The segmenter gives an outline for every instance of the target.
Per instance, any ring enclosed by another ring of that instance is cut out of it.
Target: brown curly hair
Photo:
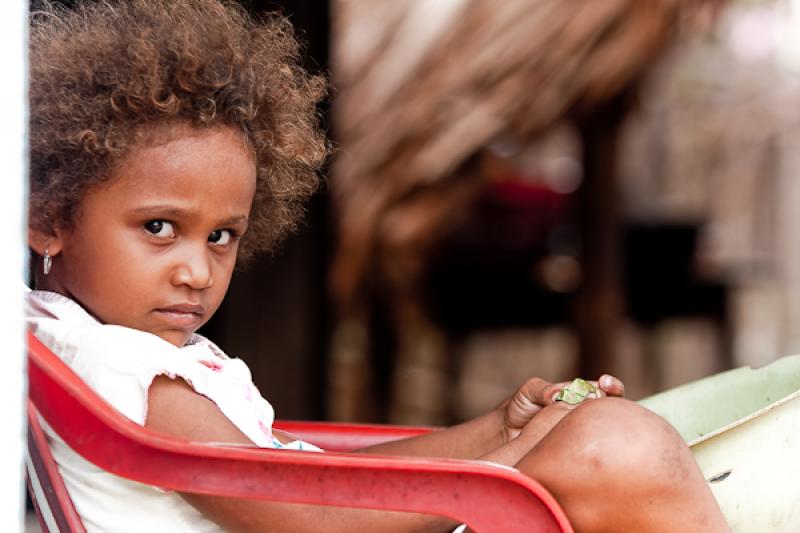
[[[241,131],[253,149],[257,167],[257,189],[248,231],[240,248],[240,258],[273,247],[297,222],[303,203],[317,187],[319,170],[329,149],[319,125],[316,105],[326,92],[323,78],[309,75],[299,65],[299,48],[289,21],[275,13],[255,21],[239,6],[212,0],[126,0],[85,3],[71,10],[48,3],[31,14],[29,62],[30,66],[30,227],[48,233],[71,224],[85,191],[108,178],[115,163],[144,141],[152,127],[179,122],[202,128],[227,124]]]

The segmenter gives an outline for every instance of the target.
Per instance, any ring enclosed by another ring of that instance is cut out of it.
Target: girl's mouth
[[[203,307],[195,304],[180,304],[162,308],[156,309],[155,313],[164,319],[174,324],[188,328],[197,327],[202,324],[205,313]]]

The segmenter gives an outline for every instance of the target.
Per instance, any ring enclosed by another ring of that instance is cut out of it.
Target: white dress
[[[59,294],[45,291],[31,291],[27,301],[27,323],[37,338],[66,363],[100,396],[128,418],[143,426],[147,412],[148,388],[158,374],[182,378],[196,391],[214,402],[225,416],[245,435],[260,447],[320,450],[312,445],[299,441],[283,445],[272,435],[273,409],[254,386],[249,369],[243,361],[226,356],[217,346],[201,336],[193,335],[184,347],[179,348],[152,334],[120,326],[101,324],[75,302]],[[199,532],[222,531],[218,526],[204,517],[177,494],[125,479],[106,472],[86,461],[64,443],[47,425],[43,424],[55,458],[75,506],[89,532]]]

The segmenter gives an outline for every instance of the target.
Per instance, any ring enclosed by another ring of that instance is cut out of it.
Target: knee
[[[623,476],[631,481],[641,476],[651,481],[679,482],[689,478],[694,462],[691,453],[678,433],[664,419],[633,402],[617,398],[606,398],[583,403],[565,417],[549,436],[549,445],[556,444],[571,458],[570,462],[596,478],[618,478]]]
[[[662,531],[673,522],[676,516],[686,517],[682,523],[723,524],[719,527],[697,528],[697,530],[722,530],[725,524],[690,450],[678,433],[662,418],[632,402],[615,398],[605,398],[584,403],[566,415],[518,465],[521,471],[539,481],[553,493],[579,531],[608,531],[608,524],[615,524],[620,531]],[[670,526],[667,530],[687,530]]]

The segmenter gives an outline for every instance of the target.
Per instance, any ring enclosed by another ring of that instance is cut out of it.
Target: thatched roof
[[[534,138],[559,121],[584,115],[633,86],[685,23],[704,9],[715,9],[720,0],[406,0],[399,2],[365,0],[337,0],[334,5],[334,51],[332,64],[337,96],[334,106],[335,133],[340,149],[335,163],[332,187],[339,216],[340,247],[333,283],[341,301],[350,298],[379,252],[382,228],[393,207],[424,190],[449,187],[446,182],[465,160],[500,134],[509,134],[523,140]]]

